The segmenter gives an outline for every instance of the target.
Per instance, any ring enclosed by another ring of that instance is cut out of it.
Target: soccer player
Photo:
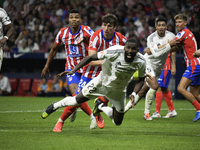
[[[59,47],[62,42],[65,46],[66,54],[66,64],[65,69],[68,70],[72,70],[82,59],[88,55],[88,52],[89,40],[94,31],[89,28],[91,27],[81,25],[81,16],[79,11],[74,9],[70,11],[69,16],[69,22],[70,26],[65,28],[61,28],[57,35],[55,39],[55,42],[50,52],[46,63],[44,68],[43,68],[41,76],[43,77],[47,74],[49,74],[49,69],[48,69],[51,62],[55,56]],[[62,128],[65,120],[79,107],[88,115],[89,115],[91,119],[91,123],[90,127],[91,129],[96,128],[96,120],[90,108],[87,103],[82,103],[81,105],[74,107],[76,106],[71,106],[64,108],[63,112],[61,116],[55,126],[53,130],[55,132],[62,132]],[[82,67],[78,70],[72,75],[67,75],[66,78],[70,91],[72,95],[76,95],[76,90],[81,77],[83,72],[83,71]]]
[[[172,46],[174,46],[178,43],[180,43],[176,40],[174,40],[175,36],[174,34],[166,30],[167,28],[167,21],[165,17],[161,16],[159,16],[157,20],[155,25],[156,27],[156,31],[147,37],[147,52],[144,56],[147,62],[146,73],[148,73],[152,76],[156,78],[158,78],[161,73],[165,63],[167,57]],[[132,93],[130,98],[135,100],[134,105],[136,105],[144,95],[145,97],[145,109],[143,118],[146,120],[152,120],[152,118],[150,115],[150,109],[155,93],[157,89],[153,89],[149,87],[148,83],[145,82],[142,88],[138,94]],[[125,112],[129,110],[132,106],[130,101],[126,104]]]
[[[9,17],[7,13],[4,9],[0,8],[0,27],[1,25],[0,34],[0,70],[1,72],[1,68],[3,60],[3,47],[8,39],[13,35],[15,34],[15,30]],[[3,27],[1,26],[5,26],[7,29],[8,30],[5,36],[3,36]]]
[[[138,47],[139,45],[137,40],[133,39],[129,39],[124,46],[117,45],[110,47],[107,49],[96,53],[85,58],[71,71],[66,71],[59,74],[59,76],[66,74],[72,74],[80,68],[85,65],[94,60],[104,60],[102,66],[102,70],[99,75],[91,80],[87,85],[83,87],[82,91],[74,97],[67,97],[60,101],[52,104],[45,109],[42,114],[42,118],[46,118],[60,107],[73,105],[75,106],[94,98],[98,96],[104,96],[113,104],[111,108],[105,105],[102,101],[98,101],[98,109],[102,111],[112,120],[115,125],[121,125],[123,120],[125,103],[126,103],[126,87],[132,79],[132,76],[135,71],[139,70],[139,81],[136,85],[133,92],[137,93],[140,90],[144,82],[145,74],[146,62],[142,54],[138,53],[139,49]],[[151,79],[151,75],[147,80],[150,80],[151,85],[155,85],[153,84],[158,81],[154,78]]]
[[[158,79],[159,88],[158,89],[155,94],[155,97],[156,109],[153,115],[152,114],[152,118],[161,118],[160,111],[163,98],[163,95],[169,109],[169,110],[166,116],[162,117],[164,118],[168,118],[175,117],[177,114],[177,112],[176,112],[173,104],[171,91],[170,91],[168,87],[171,77],[171,75],[175,75],[176,73],[176,52],[171,52],[173,53],[169,53],[166,60],[163,70],[160,75]],[[161,34],[159,30],[157,30],[158,35],[161,37],[163,36],[162,33]],[[156,20],[160,17],[159,16],[155,18],[157,19]]]
[[[176,27],[179,32],[176,36],[175,40],[176,39],[178,39],[181,43],[183,47],[183,52],[187,68],[186,69],[181,79],[177,88],[178,92],[183,96],[195,107],[196,111],[195,118],[192,120],[194,121],[198,121],[200,118],[200,98],[199,94],[200,82],[200,58],[196,57],[194,57],[198,53],[197,48],[197,43],[195,38],[193,34],[187,27],[187,18],[185,15],[181,14],[178,14],[174,17],[175,21]],[[190,86],[190,91],[187,90],[188,86]],[[194,52],[194,56],[193,55]]]
[[[151,117],[154,118],[161,118],[160,111],[163,98],[163,94],[169,110],[166,116],[163,116],[163,118],[169,118],[177,116],[177,112],[176,112],[173,104],[171,91],[170,91],[168,87],[171,77],[171,75],[175,75],[176,71],[176,52],[173,52],[168,54],[167,59],[164,66],[163,71],[162,70],[160,77],[159,75],[158,81],[159,87],[155,94],[156,98],[155,97],[156,109],[155,111]]]
[[[110,47],[111,46],[117,45],[121,45],[124,46],[127,39],[127,38],[120,33],[115,31],[118,21],[116,16],[112,14],[109,13],[102,17],[102,29],[97,30],[91,37],[90,40],[90,42],[88,54],[89,56]],[[93,61],[89,64],[84,67],[83,75],[79,83],[78,88],[78,92],[80,92],[85,85],[91,80],[99,74],[101,70],[102,60],[97,60],[99,61]],[[100,129],[104,128],[104,121],[100,113],[95,111],[97,110],[95,109],[93,109],[93,113],[96,117],[97,125]],[[103,101],[107,106],[107,103],[106,98],[104,98],[101,96],[94,101]]]

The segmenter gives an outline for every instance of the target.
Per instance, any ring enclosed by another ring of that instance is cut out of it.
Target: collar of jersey
[[[108,41],[106,40],[103,34],[103,29],[101,32],[103,39],[107,42],[108,42],[112,41],[115,35],[115,32],[113,32],[113,34],[112,38]]]

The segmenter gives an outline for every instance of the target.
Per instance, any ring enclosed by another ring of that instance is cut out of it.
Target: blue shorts
[[[171,77],[171,71],[169,70],[163,70],[160,75],[157,81],[158,81],[159,87],[165,88],[169,88],[168,87]]]
[[[82,74],[83,73],[79,73],[76,72],[72,75],[66,75],[66,80],[68,85],[75,83],[78,84],[81,78]],[[69,71],[71,70],[67,70],[65,71]]]
[[[89,78],[82,76],[79,83],[78,84],[78,85],[76,92],[77,96],[78,94],[83,88],[86,84],[92,80],[93,79]]]
[[[192,82],[190,85],[200,85],[200,65],[196,65],[194,68],[194,65],[192,69],[192,66],[187,67],[187,68],[184,73],[182,77],[185,77],[193,81]]]

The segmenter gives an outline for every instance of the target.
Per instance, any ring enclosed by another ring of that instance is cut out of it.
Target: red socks
[[[63,122],[64,121],[77,109],[77,106],[69,106],[65,107],[62,114],[60,118]]]
[[[192,104],[196,109],[196,111],[200,111],[200,105],[198,101],[196,100],[192,102]]]
[[[172,98],[172,95],[170,90],[166,91],[168,92],[164,92],[164,98],[168,106],[169,110],[169,111],[173,111],[174,109]]]
[[[104,100],[103,96],[99,96],[98,99],[100,99],[107,107],[108,101],[106,100]]]
[[[79,106],[89,117],[92,113],[92,111],[87,103],[88,102],[85,102],[83,103],[78,106],[69,106],[65,107],[62,114],[60,118],[61,118],[61,120],[65,121]],[[73,96],[77,95],[75,94],[71,95]]]
[[[156,100],[155,98],[156,104],[156,110],[155,111],[159,113],[160,113],[161,106],[163,98],[163,96],[162,92],[156,92],[155,96],[156,94]]]
[[[87,103],[88,102],[85,102],[79,105],[79,106],[89,117],[92,113],[92,111]]]

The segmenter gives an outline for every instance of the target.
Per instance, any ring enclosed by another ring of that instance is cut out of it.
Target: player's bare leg
[[[196,111],[195,118],[192,120],[195,121],[200,120],[200,106],[199,102],[198,102],[193,94],[194,93],[196,95],[195,93],[197,93],[196,90],[197,87],[198,89],[198,85],[195,89],[195,86],[191,87],[193,88],[189,90],[192,91],[190,90],[195,90],[191,92],[187,91],[187,87],[191,84],[192,81],[184,77],[182,77],[177,88],[178,92],[186,98],[195,108],[197,112]]]

